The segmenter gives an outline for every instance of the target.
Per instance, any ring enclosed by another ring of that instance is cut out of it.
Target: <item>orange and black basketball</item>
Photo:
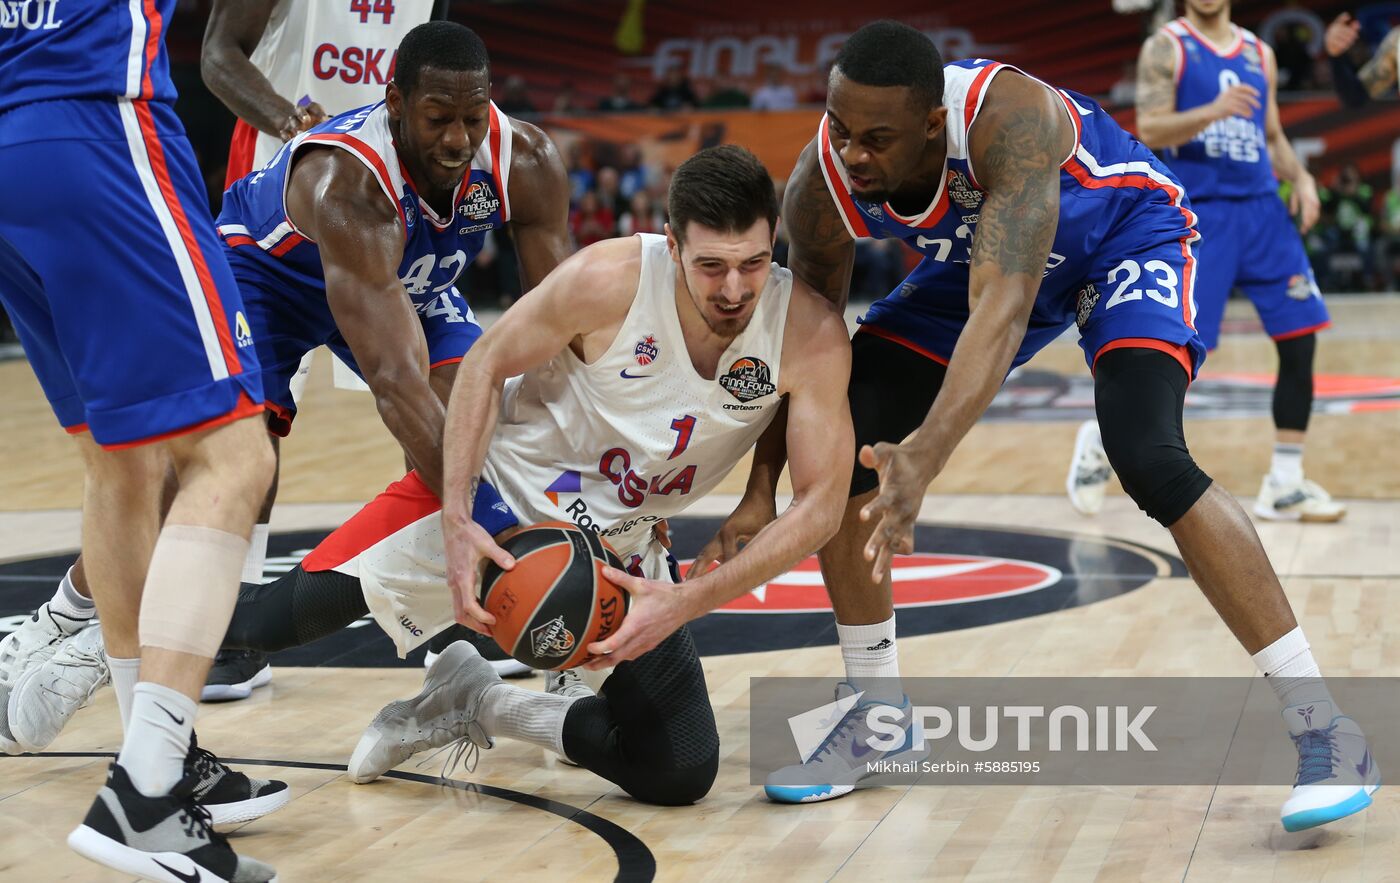
[[[615,633],[629,607],[629,594],[602,576],[602,567],[624,568],[620,558],[595,532],[561,522],[546,522],[527,528],[500,544],[516,559],[514,569],[506,571],[489,561],[480,584],[481,605],[497,618],[493,630],[497,643],[515,659],[537,669],[562,670],[578,666],[589,656],[586,647]]]

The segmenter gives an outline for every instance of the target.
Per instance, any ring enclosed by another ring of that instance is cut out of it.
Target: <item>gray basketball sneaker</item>
[[[466,740],[479,749],[492,748],[493,742],[476,720],[482,698],[488,689],[503,682],[491,666],[469,642],[457,641],[448,646],[428,670],[422,691],[412,699],[394,701],[384,707],[365,730],[348,764],[347,773],[354,783],[368,783],[423,750],[442,747],[459,740]]]
[[[124,769],[114,761],[109,768],[108,778],[82,823],[68,837],[69,846],[87,859],[141,879],[169,883],[276,883],[277,877],[273,868],[255,860],[237,855],[222,836],[212,830],[207,811],[193,800],[196,777],[188,773],[166,796],[146,797],[135,788]]]

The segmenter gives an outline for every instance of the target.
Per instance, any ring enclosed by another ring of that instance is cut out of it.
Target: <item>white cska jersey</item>
[[[249,60],[265,76],[277,93],[297,105],[305,98],[319,103],[331,116],[382,100],[392,75],[397,48],[410,29],[431,19],[434,0],[277,0],[263,35]],[[258,132],[251,169],[261,169],[283,144],[276,136]]]
[[[791,272],[774,264],[748,327],[727,347],[713,379],[702,378],[692,363],[682,333],[676,303],[676,272],[664,235],[638,234],[643,257],[636,299],[610,348],[592,364],[585,364],[568,348],[548,363],[506,383],[498,424],[482,472],[526,525],[548,520],[570,522],[598,531],[632,570],[660,579],[655,563],[666,558],[652,542],[654,524],[679,513],[714,488],[753,446],[781,404],[777,391],[791,286]]]

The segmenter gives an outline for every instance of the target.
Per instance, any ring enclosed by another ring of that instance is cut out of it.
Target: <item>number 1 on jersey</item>
[[[671,423],[671,429],[677,433],[678,437],[673,450],[667,459],[674,459],[684,452],[689,444],[698,418],[690,414],[683,417],[674,419]]]

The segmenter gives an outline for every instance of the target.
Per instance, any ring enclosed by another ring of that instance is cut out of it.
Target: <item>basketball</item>
[[[589,656],[586,647],[613,634],[624,620],[630,595],[602,575],[603,566],[624,567],[619,557],[595,532],[561,522],[546,522],[527,528],[501,544],[517,560],[514,568],[508,572],[489,561],[481,581],[480,598],[483,607],[497,618],[492,631],[500,647],[520,662],[537,669],[560,670],[576,667]]]

